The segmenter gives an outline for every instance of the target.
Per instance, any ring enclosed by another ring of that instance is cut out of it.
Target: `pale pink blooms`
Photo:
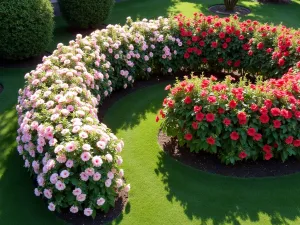
[[[81,172],[80,175],[81,180],[86,181],[90,178],[89,177],[85,172]]]
[[[116,180],[117,188],[119,188],[123,186],[123,180],[122,179],[118,179]]]
[[[67,159],[66,155],[62,154],[61,155],[57,155],[56,158],[56,160],[60,163],[64,163],[68,160]]]
[[[44,152],[43,151],[43,147],[39,145],[37,147],[37,151],[40,153]]]
[[[57,173],[53,173],[50,177],[50,181],[53,185],[54,184],[58,181],[58,174]]]
[[[68,109],[62,109],[61,112],[64,116],[68,116],[70,112]]]
[[[85,172],[88,176],[93,176],[95,172],[93,168],[87,168],[86,167]]]
[[[73,195],[77,196],[81,194],[82,194],[82,190],[80,188],[76,188],[72,191]]]
[[[52,203],[49,203],[48,208],[50,211],[55,211],[55,207],[56,207],[54,203],[50,202]]]
[[[124,176],[124,171],[125,170],[121,169],[119,171],[119,176],[122,177]]]
[[[131,184],[127,184],[124,188],[125,193],[126,192],[129,192],[131,188],[130,185]]]
[[[105,158],[108,162],[112,162],[113,160],[113,158],[111,154],[107,154],[106,153]]]
[[[61,132],[61,133],[63,136],[71,132],[70,131],[69,129],[63,129]]]
[[[66,167],[71,168],[72,168],[74,163],[73,160],[69,160],[71,159],[67,160],[66,165]]]
[[[55,185],[56,189],[60,191],[64,190],[66,187],[66,186],[62,181],[58,180]]]
[[[91,147],[89,144],[84,144],[82,147],[83,150],[90,151]]]
[[[100,167],[103,163],[102,158],[99,156],[94,156],[92,159],[93,166],[98,167]]]
[[[82,161],[86,162],[87,161],[91,158],[91,154],[88,152],[83,152],[81,155],[81,157]]]
[[[50,118],[51,121],[54,121],[58,119],[59,118],[59,114],[55,113],[57,114],[53,114]]]
[[[88,138],[88,134],[85,132],[80,132],[79,135],[80,138],[84,139]]]
[[[68,152],[72,152],[77,149],[76,148],[75,142],[72,141],[72,142],[67,143],[65,147],[65,150]]]
[[[123,162],[123,160],[121,156],[117,156],[117,160],[116,161],[118,165],[121,165]]]
[[[73,133],[78,133],[80,130],[80,126],[74,126],[72,130]]]
[[[110,179],[113,179],[114,177],[114,173],[110,171],[107,173],[107,177]]]
[[[41,192],[36,188],[35,187],[34,192],[35,196],[40,196],[41,194]]]
[[[49,140],[49,146],[55,146],[57,142],[57,139],[53,138]]]
[[[85,201],[86,197],[86,194],[80,194],[76,196],[76,200],[81,202]]]
[[[46,162],[45,166],[46,166],[48,170],[50,170],[55,167],[55,160],[54,159],[50,159]]]
[[[74,110],[74,106],[70,105],[68,105],[67,108],[68,111],[73,112]]]
[[[103,150],[106,148],[106,142],[102,141],[99,141],[96,143],[97,147],[98,147]]]
[[[112,182],[111,179],[107,179],[105,182],[105,186],[108,187],[110,187]]]
[[[65,148],[64,147],[63,145],[59,145],[55,147],[54,152],[55,153],[57,154],[58,153]]]
[[[85,208],[84,211],[84,215],[89,216],[91,216],[93,212],[94,211],[90,208]]]
[[[52,197],[52,191],[49,189],[44,189],[43,193],[44,195],[47,199],[51,199]]]
[[[65,170],[61,171],[60,176],[60,177],[65,178],[69,177],[70,173],[68,172],[70,171]]]
[[[115,148],[115,149],[119,154],[122,150],[122,144],[120,143],[118,143]]]
[[[73,206],[70,208],[70,212],[75,213],[79,212],[77,211],[79,210],[77,206]]]
[[[33,130],[36,130],[37,129],[39,124],[38,123],[37,121],[33,121],[30,126],[31,126],[32,131]]]
[[[93,175],[93,180],[95,181],[99,181],[101,178],[101,174],[97,172]]]
[[[102,198],[97,199],[97,204],[98,206],[102,206],[105,202],[105,199],[101,197]]]

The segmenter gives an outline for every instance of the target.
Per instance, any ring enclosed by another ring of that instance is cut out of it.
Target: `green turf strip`
[[[184,165],[165,155],[157,142],[159,123],[155,123],[155,117],[165,95],[164,83],[147,88],[141,89],[123,98],[112,106],[106,114],[104,121],[115,132],[117,136],[124,139],[125,145],[123,154],[125,174],[128,183],[132,185],[129,204],[125,213],[114,223],[129,224],[222,224],[300,224],[300,213],[299,209],[300,201],[300,174],[293,175],[276,178],[246,179],[228,177],[206,173]]]

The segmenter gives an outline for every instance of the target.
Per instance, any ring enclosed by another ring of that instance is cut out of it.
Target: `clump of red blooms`
[[[300,123],[300,72],[295,73],[291,71],[278,79],[270,79],[266,81],[258,81],[257,84],[251,84],[246,79],[242,79],[238,82],[234,82],[232,77],[227,76],[225,80],[218,82],[214,76],[208,78],[203,76],[199,77],[192,75],[190,79],[186,76],[182,82],[178,80],[174,86],[169,85],[164,89],[169,91],[169,95],[163,100],[163,108],[157,117],[157,122],[160,117],[164,119],[162,125],[162,130],[171,136],[177,136],[180,144],[185,144],[189,147],[191,151],[197,151],[203,150],[218,154],[222,161],[226,163],[233,163],[237,160],[262,158],[269,161],[273,157],[285,160],[292,155],[299,155],[300,151],[300,135],[298,130]]]

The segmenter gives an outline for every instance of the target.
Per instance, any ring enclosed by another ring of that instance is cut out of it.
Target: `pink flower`
[[[99,181],[101,178],[101,174],[97,172],[93,175],[93,180],[95,181]]]
[[[84,139],[88,138],[88,134],[85,132],[80,132],[79,134],[80,138]]]
[[[97,205],[99,206],[101,206],[105,203],[105,199],[101,197],[101,199],[100,197],[97,201]]]
[[[86,194],[79,194],[81,195],[77,195],[76,200],[81,202],[85,201],[86,197]]]
[[[122,148],[123,148],[121,143],[118,143],[115,148],[115,149],[119,154],[122,150]]]
[[[80,130],[80,126],[74,126],[72,130],[73,133],[78,133]]]
[[[86,170],[85,168],[85,173],[89,176],[93,176],[95,172],[93,168],[87,168]]]
[[[73,160],[69,160],[71,159],[67,160],[66,165],[66,167],[71,168],[72,168],[74,163],[73,164]]]
[[[113,179],[114,177],[114,173],[110,171],[107,173],[107,177],[110,179]]]
[[[98,141],[97,143],[97,147],[98,147],[103,150],[106,148],[106,142],[102,141]]]
[[[59,180],[59,181],[56,182],[55,186],[57,190],[61,191],[65,189],[66,187],[66,186],[63,182]]]
[[[58,155],[56,156],[56,160],[60,163],[65,163],[67,160],[66,155],[62,154],[63,155]]]
[[[107,179],[105,182],[105,186],[108,187],[110,187],[112,182],[111,183],[111,179]]]
[[[85,172],[81,172],[80,175],[81,180],[86,181],[90,178],[89,177]]]
[[[76,150],[76,146],[74,142],[70,142],[66,144],[65,149],[67,152],[74,152],[72,151]]]
[[[63,150],[64,146],[63,145],[59,145],[55,147],[54,152],[55,153],[57,154],[58,153],[62,150]]]
[[[53,173],[50,177],[50,181],[53,185],[54,184],[57,182],[58,178],[58,174],[57,173]]]
[[[34,193],[36,196],[40,196],[41,192],[36,188],[34,189]]]
[[[68,172],[70,171],[65,170],[61,171],[60,176],[60,177],[65,178],[69,177],[70,173]]]
[[[72,105],[68,105],[67,108],[67,110],[71,111],[70,112],[74,111],[74,107]]]
[[[78,211],[78,207],[77,206],[73,206],[70,208],[70,212],[75,213],[79,212]]]
[[[131,188],[130,185],[131,184],[127,184],[124,188],[125,193],[126,192],[129,192]]]
[[[94,211],[90,208],[85,208],[84,211],[84,215],[89,216],[91,216],[93,212]]]
[[[113,160],[113,158],[111,154],[106,154],[105,157],[108,162],[112,162]]]
[[[44,195],[47,199],[51,199],[52,197],[52,191],[49,189],[44,189],[43,193]]]
[[[125,170],[121,169],[119,171],[119,176],[122,177],[124,176],[124,171]]]
[[[121,188],[119,187],[123,186],[123,180],[122,179],[118,179],[116,180],[117,188]]]
[[[116,161],[118,165],[121,165],[123,162],[123,160],[121,156],[117,156],[117,160]]]
[[[103,163],[102,158],[99,156],[94,156],[92,159],[93,166],[98,167],[100,167]]]
[[[81,157],[82,161],[86,162],[87,161],[91,158],[91,154],[88,152],[83,152],[81,155]]]
[[[82,147],[83,150],[90,151],[91,147],[89,144],[84,144]]]
[[[49,202],[48,209],[51,211],[55,211],[55,205],[51,202],[50,204]]]
[[[80,188],[76,188],[72,191],[73,195],[77,196],[81,194],[82,194],[82,190]]]

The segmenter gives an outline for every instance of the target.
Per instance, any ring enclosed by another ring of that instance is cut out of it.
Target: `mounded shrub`
[[[109,16],[111,12],[115,2],[115,0],[58,0],[61,12],[63,16],[70,25],[83,28],[95,27],[99,25],[105,21]]]
[[[271,79],[251,86],[246,80],[234,85],[228,79],[222,83],[208,80],[207,90],[212,91],[216,96],[222,92],[230,99],[238,98],[236,109],[227,114],[238,128],[236,114],[240,112],[246,112],[246,122],[252,121],[255,135],[263,130],[270,132],[276,129],[267,123],[260,124],[256,114],[248,109],[251,101],[262,108],[265,103],[268,111],[272,100],[272,108],[279,108],[287,118],[292,113],[293,119],[280,118],[283,136],[267,138],[263,133],[261,139],[271,146],[270,155],[276,155],[273,150],[275,139],[279,139],[278,148],[286,149],[283,140],[288,134],[294,137],[288,139],[288,143],[292,142],[294,146],[288,146],[288,155],[299,153],[293,142],[299,138],[294,129],[299,123],[295,113],[299,111],[299,75],[295,75],[300,67],[299,56],[300,51],[299,32],[282,26],[276,27],[252,21],[239,22],[238,17],[222,18],[195,14],[194,19],[188,20],[182,16],[170,19],[161,17],[156,20],[144,20],[135,23],[129,18],[124,26],[116,25],[108,25],[106,29],[96,31],[84,38],[79,34],[67,47],[60,43],[51,56],[43,57],[43,63],[25,76],[26,81],[24,89],[20,90],[17,109],[19,115],[18,144],[18,152],[24,158],[25,166],[37,181],[38,186],[34,191],[37,196],[42,196],[47,199],[51,211],[67,208],[74,213],[82,210],[86,216],[95,216],[97,209],[106,211],[114,205],[115,196],[121,190],[129,191],[130,186],[123,181],[124,172],[120,167],[123,160],[119,154],[125,144],[113,134],[97,117],[97,106],[114,90],[131,86],[136,79],[148,78],[154,71],[164,74],[186,69],[195,71],[212,68],[243,69],[249,71],[261,72],[265,79],[278,76],[289,70],[289,74],[279,79]],[[184,129],[180,130],[170,121],[170,134],[178,136],[186,144],[195,137],[191,134],[184,138],[191,127],[181,125]],[[182,101],[183,97],[188,94],[182,91],[176,95],[175,107],[182,107],[182,111],[193,109],[192,105],[185,106]],[[227,100],[216,99],[216,103],[224,105],[212,105],[212,110],[218,110],[222,106],[227,111]],[[201,88],[196,84],[208,79],[194,79],[185,83],[196,83],[192,93],[197,95]],[[162,112],[161,117],[171,116],[174,108],[165,106]],[[202,109],[207,114],[211,106],[205,103],[208,99],[203,99]],[[192,120],[194,111],[186,111],[187,124]],[[211,128],[229,132],[222,124]],[[252,140],[248,145],[261,146],[264,142],[257,143]],[[246,150],[247,157],[252,157],[252,150]],[[237,160],[240,153],[236,151],[234,160]],[[218,87],[220,91],[213,90],[212,85]],[[168,123],[164,122],[164,128],[168,127]],[[270,121],[275,119],[268,115]],[[245,135],[239,134],[243,140]],[[226,84],[226,90],[222,87]],[[195,96],[189,96],[194,100]],[[241,133],[244,127],[240,127]],[[227,43],[226,49],[223,44]]]
[[[45,51],[52,39],[54,25],[53,16],[53,9],[49,0],[26,0],[22,1],[16,0],[4,0],[0,2],[0,53],[0,58],[16,60],[23,59],[39,55]]]

